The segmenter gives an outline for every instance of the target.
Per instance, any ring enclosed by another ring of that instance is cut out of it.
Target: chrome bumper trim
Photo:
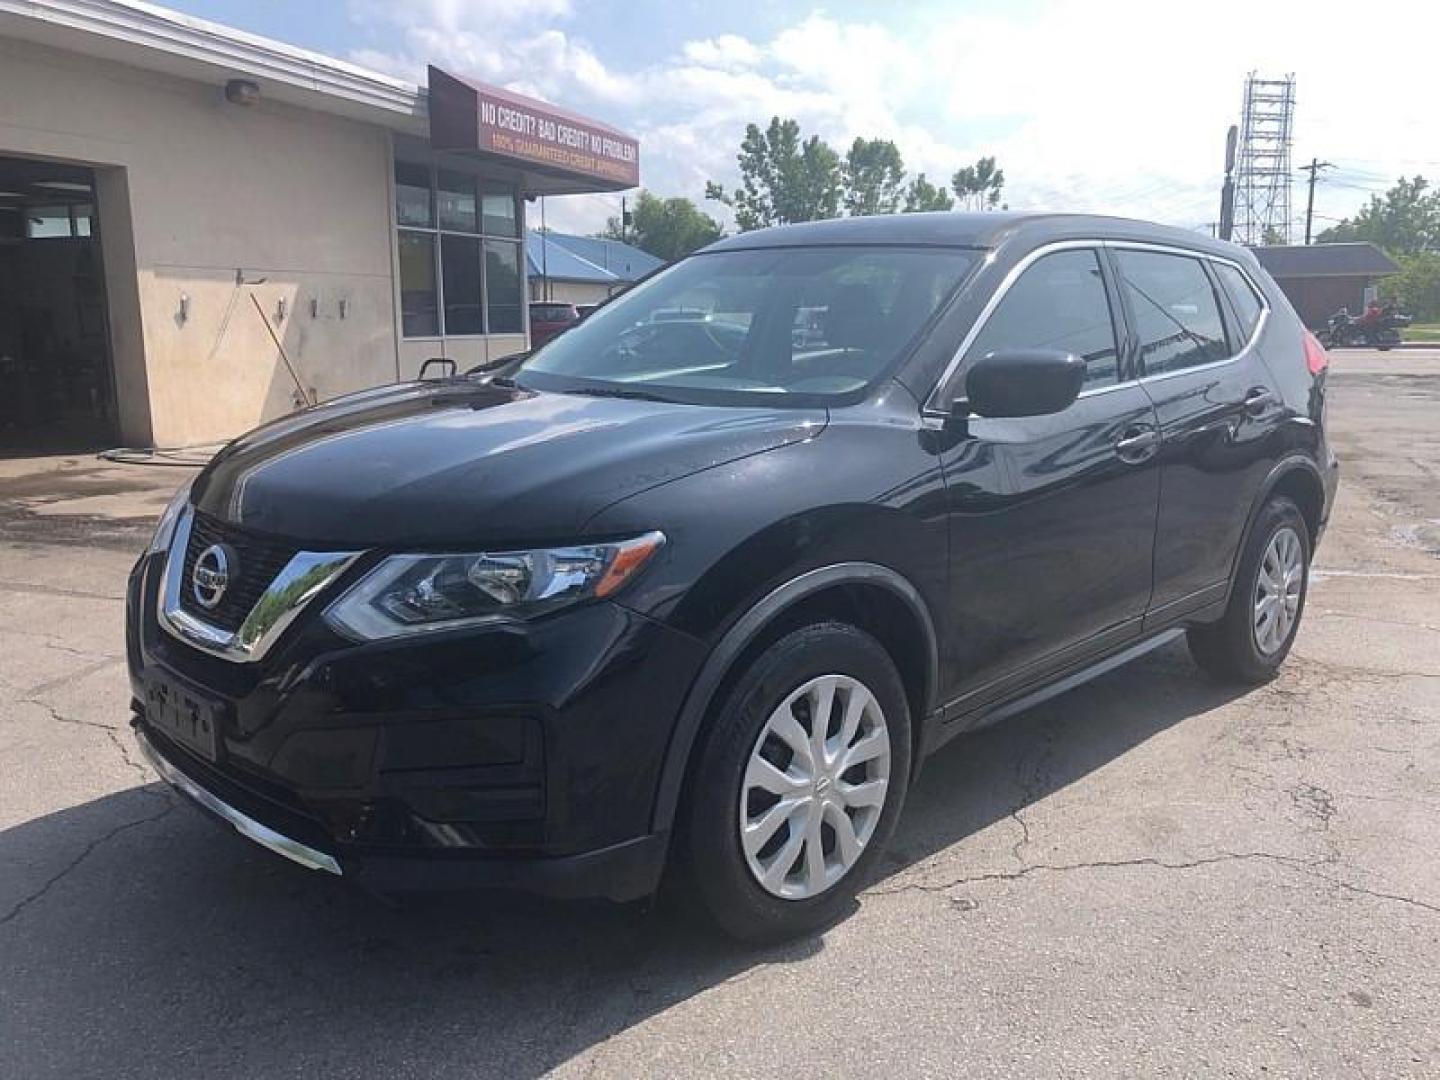
[[[233,662],[258,661],[308,605],[320,593],[353,564],[362,552],[298,552],[275,577],[234,634],[213,626],[183,609],[180,602],[184,561],[193,522],[194,509],[187,506],[178,520],[167,555],[158,604],[159,622],[171,634],[194,647]]]
[[[138,728],[133,730],[137,743],[150,764],[161,777],[176,789],[222,819],[250,840],[309,869],[326,871],[337,876],[342,876],[341,866],[334,857],[275,831],[236,809],[193,781],[160,754]]]

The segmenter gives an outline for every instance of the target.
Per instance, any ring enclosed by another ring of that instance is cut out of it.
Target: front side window
[[[520,217],[515,189],[483,180],[468,172],[398,159],[394,166],[403,336],[410,337],[521,334],[525,331],[521,268]]]
[[[1097,252],[1089,249],[1063,250],[1041,257],[1016,280],[983,326],[967,352],[967,360],[974,360],[1003,349],[1048,349],[1074,353],[1086,362],[1085,388],[1115,384],[1119,379],[1118,352],[1112,315]]]
[[[692,256],[625,293],[537,351],[516,376],[520,384],[548,390],[621,394],[706,403],[824,404],[864,390],[887,371],[979,260],[974,250],[856,246],[723,251]]]
[[[1161,253],[1121,249],[1116,252],[1120,275],[1136,323],[1143,373],[1149,375],[1167,373],[1225,359],[1229,354],[1220,309],[1215,292],[1199,258]]]

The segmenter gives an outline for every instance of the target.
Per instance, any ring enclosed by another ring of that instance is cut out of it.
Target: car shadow
[[[391,907],[321,874],[297,868],[241,841],[155,783],[78,806],[0,832],[0,1076],[282,1075],[538,1075],[626,1030],[758,967],[802,962],[826,947],[824,935],[769,950],[742,948],[707,931],[675,903],[627,906],[571,904],[500,895],[456,896]],[[1092,772],[1167,728],[1228,701],[1236,693],[1203,680],[1181,649],[1172,646],[994,728],[955,741],[926,763],[876,885]]]

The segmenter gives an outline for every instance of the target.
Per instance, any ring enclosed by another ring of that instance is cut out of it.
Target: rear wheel
[[[1296,504],[1286,497],[1276,497],[1263,507],[1246,543],[1225,615],[1217,623],[1189,629],[1188,642],[1193,657],[1204,670],[1226,681],[1260,683],[1272,677],[1289,652],[1300,623],[1308,587],[1308,570],[1311,552],[1308,528]]]
[[[778,941],[821,928],[843,913],[890,835],[905,796],[910,768],[910,720],[903,686],[890,656],[871,636],[847,624],[823,623],[796,630],[769,647],[736,682],[716,718],[696,764],[681,833],[683,864],[705,909],[726,932],[745,941]]]

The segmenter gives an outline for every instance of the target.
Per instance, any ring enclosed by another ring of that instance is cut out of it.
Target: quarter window
[[[1224,290],[1228,294],[1246,342],[1252,337],[1263,310],[1263,304],[1245,275],[1233,265],[1217,262],[1212,265]]]
[[[1087,248],[1057,252],[1041,257],[1016,280],[987,320],[969,350],[968,357],[979,358],[1002,349],[1051,349],[1074,353],[1086,361],[1085,388],[1111,385],[1118,381],[1118,353],[1112,315],[1097,253]]]
[[[1229,354],[1221,313],[1215,291],[1199,259],[1161,253],[1121,249],[1115,252],[1122,281],[1136,325],[1143,373],[1149,375],[1167,373],[1225,359]]]
[[[423,162],[395,161],[396,212],[403,335],[411,337],[524,333],[524,283],[521,271],[520,216],[515,188],[493,183],[457,169],[437,168]]]

